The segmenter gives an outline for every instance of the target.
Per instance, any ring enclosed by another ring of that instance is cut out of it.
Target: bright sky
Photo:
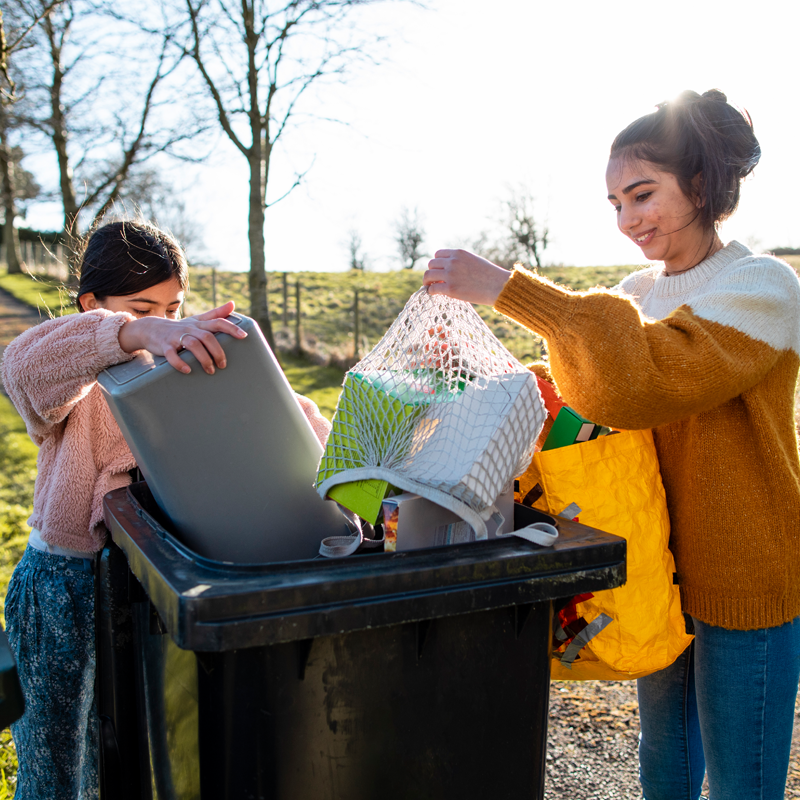
[[[603,180],[609,144],[623,126],[684,89],[721,88],[734,103],[750,110],[763,151],[761,164],[745,185],[739,213],[722,228],[722,237],[766,248],[800,245],[800,194],[798,42],[800,4],[783,0],[750,1],[674,0],[670,3],[582,0],[429,0],[429,11],[396,1],[378,5],[365,15],[370,25],[394,29],[386,63],[362,71],[345,86],[331,91],[325,112],[347,122],[347,126],[310,122],[291,134],[273,164],[274,196],[281,193],[280,181],[315,160],[303,186],[267,212],[267,268],[271,270],[346,270],[348,230],[359,230],[372,269],[399,269],[393,227],[403,208],[417,208],[424,219],[427,250],[469,244],[482,232],[496,228],[502,202],[514,187],[531,191],[553,237],[544,261],[574,265],[642,263],[639,249],[618,232]],[[188,193],[192,213],[204,224],[206,248],[224,269],[247,269],[247,176],[244,158],[221,138],[209,165],[192,174],[183,166],[175,187]],[[35,211],[28,222],[54,228],[59,218],[37,218]]]

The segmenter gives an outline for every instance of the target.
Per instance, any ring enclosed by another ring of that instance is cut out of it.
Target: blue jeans
[[[672,666],[637,681],[641,729],[639,750],[640,776],[645,800],[698,800],[707,768],[711,800],[783,800],[790,753],[795,702],[800,676],[800,618],[775,628],[746,631],[728,630],[694,620],[696,639]]]

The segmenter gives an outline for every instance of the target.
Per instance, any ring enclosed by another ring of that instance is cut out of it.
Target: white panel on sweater
[[[752,338],[764,342],[779,351],[791,349],[800,355],[800,281],[792,268],[777,259],[765,256],[752,256],[735,262],[715,279],[700,296],[687,303],[698,317],[737,329]]]
[[[800,355],[800,281],[790,266],[776,258],[764,255],[755,256],[745,247],[737,242],[732,243],[688,272],[670,277],[666,276],[660,267],[653,267],[633,273],[620,284],[619,289],[632,297],[647,316],[653,319],[664,319],[680,306],[689,306],[694,314],[700,318],[737,329],[752,338],[766,343],[777,350],[793,350]]]

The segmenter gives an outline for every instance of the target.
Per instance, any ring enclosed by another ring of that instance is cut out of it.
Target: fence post
[[[65,265],[64,256],[65,256],[64,249],[60,242],[59,242],[54,245],[54,250],[56,261],[55,269],[56,271],[56,275],[60,281],[65,282],[67,277],[67,273]]]
[[[355,359],[359,359],[360,341],[360,326],[359,303],[359,292],[357,286],[354,290],[354,331],[353,350]]]
[[[283,328],[288,328],[288,273],[283,271],[282,276],[283,302]]]
[[[295,347],[298,355],[302,353],[301,324],[301,287],[300,280],[296,279],[296,307],[295,330]]]

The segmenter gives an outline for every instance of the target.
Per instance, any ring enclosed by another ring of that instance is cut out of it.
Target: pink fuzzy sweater
[[[128,471],[135,466],[135,461],[95,380],[106,367],[134,358],[119,347],[118,333],[123,324],[135,318],[130,314],[96,310],[45,321],[21,334],[5,349],[2,368],[3,383],[10,398],[25,421],[29,435],[39,447],[37,478],[34,491],[34,511],[27,524],[39,530],[44,541],[61,547],[92,553],[102,547],[106,536],[103,520],[102,499],[107,492],[131,483]],[[298,395],[298,399],[323,447],[331,426],[312,401]]]

